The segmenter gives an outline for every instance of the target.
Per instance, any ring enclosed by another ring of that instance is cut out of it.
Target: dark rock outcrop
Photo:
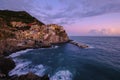
[[[4,10],[0,10],[0,22],[2,26],[0,27],[4,26],[3,27],[11,26],[9,27],[24,27],[25,25],[25,24],[36,23],[40,25],[44,25],[45,24],[39,21],[35,18],[26,12],[24,11],[16,11]],[[16,23],[17,24],[13,26],[12,23],[13,22],[15,21]],[[24,25],[22,24],[23,22],[24,24]],[[1,23],[2,22],[4,23]],[[2,25],[3,24],[5,25]]]
[[[5,58],[1,56],[0,59],[0,77],[7,77],[10,70],[12,70],[15,66],[15,62],[10,58]]]
[[[72,40],[71,40],[68,42],[79,47],[80,48],[88,48],[89,46],[85,44],[80,43]]]
[[[49,80],[49,79],[48,75],[45,75],[42,77],[39,76],[34,74],[34,73],[29,72],[29,73],[24,75],[18,76],[13,76],[9,79],[14,80]]]
[[[47,47],[45,48],[52,46],[48,43],[45,43],[41,42],[43,43],[33,40],[24,40],[10,39],[6,39],[4,40],[0,40],[0,47],[1,51],[0,49],[0,55],[6,56],[10,55],[10,54],[18,51],[27,49],[32,48],[38,48]]]

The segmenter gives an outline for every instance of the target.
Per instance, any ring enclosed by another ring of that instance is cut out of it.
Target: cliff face
[[[62,26],[61,26],[54,24],[45,25],[45,24],[39,21],[38,20],[27,13],[23,11],[17,11],[0,10],[0,49],[3,49],[0,52],[0,54],[6,53],[6,54],[16,51],[20,49],[32,48],[37,47],[50,46],[51,43],[58,43],[67,42],[69,39],[66,32],[65,31]]]

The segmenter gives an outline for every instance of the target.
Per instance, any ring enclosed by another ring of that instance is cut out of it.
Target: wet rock
[[[0,78],[2,78],[6,77],[6,75],[2,73],[0,73]]]
[[[34,73],[29,72],[28,74],[23,75],[19,76],[15,76],[10,79],[13,80],[49,80],[49,79],[48,75],[45,75],[42,77],[39,76],[34,74]]]
[[[75,41],[71,40],[68,42],[70,43],[77,46],[81,48],[88,48],[89,46]]]
[[[3,77],[8,76],[9,71],[12,70],[15,66],[15,62],[10,58],[8,58],[0,57],[0,77]]]

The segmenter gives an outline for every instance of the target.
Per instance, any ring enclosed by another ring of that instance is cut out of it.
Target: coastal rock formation
[[[77,46],[80,48],[88,48],[89,46],[85,44],[81,43],[71,40],[70,39],[69,43]]]
[[[17,51],[24,50],[30,48],[37,48],[48,47],[52,46],[48,43],[42,42],[42,43],[38,41],[32,40],[26,40],[12,39],[6,39],[4,40],[0,40],[0,47],[1,51],[0,49],[0,55],[7,56],[11,54],[12,53],[16,52]]]
[[[19,76],[14,76],[10,78],[13,80],[49,80],[49,77],[46,75],[45,75],[42,77],[38,76],[33,73],[29,72],[28,74]]]
[[[8,58],[5,58],[1,56],[0,59],[0,78],[3,77],[4,77],[8,76],[9,71],[13,69],[15,67],[15,63],[12,59]]]
[[[30,15],[26,12],[22,11],[12,11],[4,10],[0,10],[0,50],[1,48],[0,54],[4,55],[8,55],[13,52],[24,49],[29,48],[35,48],[46,47],[50,47],[52,43],[60,43],[67,42],[69,39],[66,32],[65,31],[62,26],[61,26],[54,24],[45,25],[45,24],[39,21],[35,18]]]
[[[66,32],[63,28],[62,26],[54,24],[45,25],[43,22],[41,22],[35,18],[31,16],[31,15],[24,11],[16,11],[0,10],[0,56],[7,56],[14,52],[21,50],[27,49],[29,48],[33,48],[50,47],[51,45],[52,44],[68,42],[69,40],[69,39]],[[15,63],[10,59],[8,58],[0,57],[0,75],[0,79],[2,79],[1,77],[5,77],[3,80],[49,80],[48,76],[46,76],[40,77],[32,73],[26,74],[27,75],[22,75],[18,77],[7,77],[5,76],[8,76],[9,71],[15,67]]]

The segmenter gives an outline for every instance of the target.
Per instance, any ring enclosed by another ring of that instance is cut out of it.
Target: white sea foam
[[[16,66],[9,74],[10,76],[15,75],[19,75],[17,76],[21,75],[29,73],[27,72],[32,72],[36,74],[36,75],[43,76],[45,74],[46,66],[45,68],[42,64],[38,65],[32,65],[32,62],[24,60],[13,59],[16,60]]]
[[[55,49],[60,47],[56,45],[55,45],[51,45],[53,46],[49,49]]]
[[[53,75],[50,79],[51,80],[72,80],[72,73],[68,70],[63,70],[59,71]]]
[[[54,46],[54,48],[58,48],[60,46]]]
[[[33,72],[36,72],[34,73],[40,76],[43,76],[45,74],[45,70],[46,70],[45,66],[44,66],[41,64],[36,66],[35,65],[34,69],[30,70]]]
[[[25,74],[28,72],[28,66],[32,63],[30,62],[26,61],[28,62],[24,62],[20,63],[20,61],[17,65],[16,63],[16,67],[11,71],[10,72],[9,74],[10,76],[18,74],[16,75],[20,75]]]
[[[28,61],[24,59],[22,59],[16,58],[19,56],[28,52],[29,51],[34,50],[32,49],[28,49],[24,50],[21,51],[17,52],[16,52],[10,55],[9,57],[12,57],[16,64],[16,67],[11,71],[9,73],[10,76],[15,75],[19,75],[17,76],[21,75],[29,73],[27,72],[32,72],[40,76],[43,76],[46,69],[46,67],[41,64],[37,65],[33,65],[31,61]]]
[[[91,49],[96,48],[92,46],[87,44],[88,46],[89,47],[85,49]]]
[[[14,57],[12,58],[22,55],[20,54],[28,53],[26,52],[30,51],[34,49],[25,49],[27,50],[22,50],[11,54],[10,57]]]
[[[88,47],[91,49],[96,47],[90,46]]]

